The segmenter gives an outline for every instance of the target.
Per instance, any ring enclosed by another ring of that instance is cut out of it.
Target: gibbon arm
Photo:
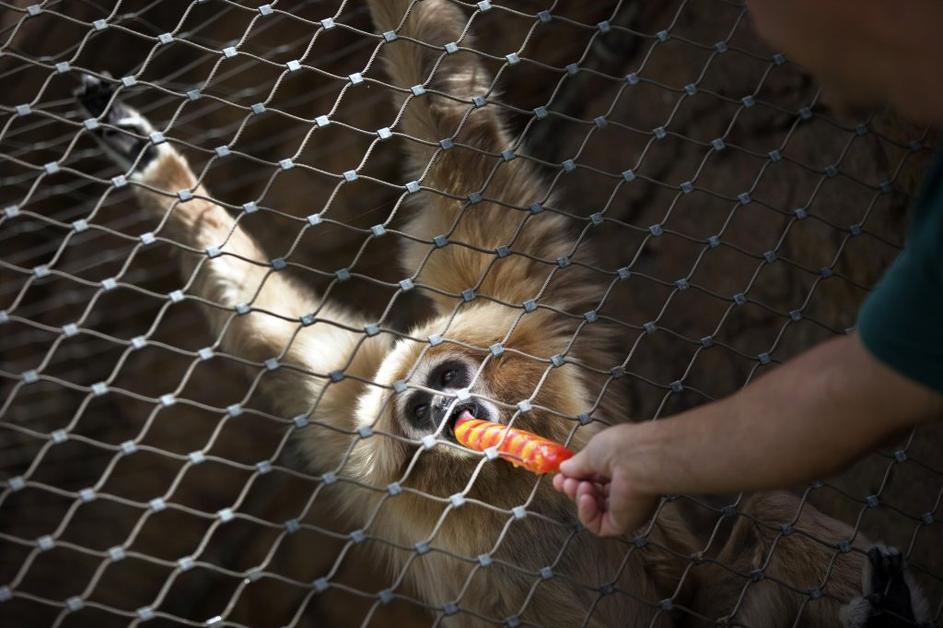
[[[174,257],[186,284],[187,293],[212,304],[202,309],[222,351],[260,365],[253,369],[257,375],[269,359],[278,360],[277,368],[266,367],[259,386],[282,415],[289,416],[314,411],[314,419],[348,431],[353,427],[352,409],[364,385],[350,377],[327,385],[333,371],[371,379],[383,355],[382,342],[356,331],[350,331],[324,321],[330,321],[358,330],[364,328],[365,321],[330,303],[322,304],[317,296],[276,268],[261,248],[225,209],[210,200],[210,193],[197,180],[185,158],[166,142],[154,145],[146,139],[154,128],[137,112],[114,98],[112,88],[87,75],[77,96],[86,111],[106,123],[94,135],[108,155],[128,172],[140,205],[162,221],[156,234],[175,243]],[[331,463],[333,456],[345,450],[342,443],[332,443],[330,435],[313,441],[324,443],[323,451],[315,452],[315,463]],[[302,318],[316,313],[316,322],[303,326]],[[331,432],[335,438],[346,438],[341,432]]]

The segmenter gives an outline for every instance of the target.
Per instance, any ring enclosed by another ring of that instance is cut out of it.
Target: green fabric
[[[870,295],[859,313],[858,330],[863,343],[873,355],[898,372],[943,393],[943,150],[926,178],[921,195],[915,207],[915,214],[905,248]]]

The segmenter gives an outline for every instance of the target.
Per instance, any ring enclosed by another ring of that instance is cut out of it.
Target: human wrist
[[[668,453],[665,447],[666,430],[663,425],[666,421],[648,421],[619,426],[618,445],[613,452],[613,458],[608,462],[613,475],[620,474],[629,481],[633,491],[636,495],[653,497],[668,492],[662,487],[666,486],[664,475],[663,457]]]

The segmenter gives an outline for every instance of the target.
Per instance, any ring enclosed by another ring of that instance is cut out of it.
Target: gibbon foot
[[[90,131],[113,159],[126,170],[142,171],[157,159],[162,138],[151,137],[154,130],[148,121],[135,110],[121,102],[115,95],[115,87],[90,75],[82,75],[82,85],[73,92],[79,103],[88,114],[101,123]]]
[[[875,545],[867,551],[868,560],[862,573],[862,596],[854,599],[840,610],[843,628],[903,628],[909,626],[930,626],[927,602],[906,566],[903,556],[896,549]]]

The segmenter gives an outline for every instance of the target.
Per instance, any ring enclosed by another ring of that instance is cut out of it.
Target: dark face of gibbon
[[[375,434],[358,442],[352,454],[350,471],[375,487],[398,481],[444,497],[462,491],[479,465],[478,477],[484,484],[492,481],[533,483],[535,477],[503,460],[483,460],[482,455],[469,452],[457,444],[453,434],[454,421],[464,410],[483,420],[509,423],[563,443],[574,429],[573,417],[586,410],[589,398],[573,367],[552,368],[531,356],[554,352],[540,326],[514,325],[514,312],[504,312],[501,306],[487,305],[464,310],[453,318],[440,318],[411,331],[410,336],[421,338],[440,333],[446,340],[437,346],[401,339],[382,363],[373,381],[390,388],[371,386],[359,400],[357,411],[358,427],[371,426]],[[500,356],[491,355],[486,348],[501,341],[505,349]],[[509,338],[494,336],[496,330],[515,329]],[[521,413],[517,404],[527,401],[532,409]],[[581,442],[588,436],[582,428],[577,433]],[[399,382],[406,382],[408,387],[395,386]]]
[[[437,434],[448,441],[455,442],[453,432],[456,419],[465,410],[477,418],[494,421],[499,415],[498,407],[483,398],[471,396],[472,384],[478,389],[478,371],[481,365],[471,356],[464,356],[457,352],[438,352],[442,354],[430,359],[421,359],[410,379],[423,387],[410,390],[393,398],[394,414],[399,417],[404,432],[420,439],[429,434]]]

